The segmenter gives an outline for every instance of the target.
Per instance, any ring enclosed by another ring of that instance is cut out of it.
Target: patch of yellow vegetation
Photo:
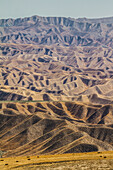
[[[109,159],[113,159],[113,151],[107,151],[103,152],[99,152],[77,153],[66,154],[56,155],[47,155],[33,156],[21,157],[17,157],[1,158],[0,161],[0,169],[4,170],[7,169],[5,170],[12,169],[19,169],[17,168],[21,169],[23,165],[24,167],[27,166],[33,165],[32,166],[50,164],[53,163],[69,162],[81,160],[98,160]]]

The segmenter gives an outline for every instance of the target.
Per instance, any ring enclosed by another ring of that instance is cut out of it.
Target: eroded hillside
[[[40,44],[48,45],[59,44],[65,46],[76,45],[76,46],[80,45],[87,46],[96,46],[94,47],[101,46],[101,45],[106,46],[113,47],[113,41],[112,43],[113,33],[113,17],[109,18],[97,19],[90,19],[82,18],[78,19],[59,17],[47,17],[34,16],[30,17],[14,19],[1,19],[0,22],[0,42],[4,43],[8,43],[29,44],[35,44],[42,45]]]
[[[81,101],[86,103],[103,104],[113,104],[113,73],[112,69],[113,55],[113,50],[110,48],[108,49],[100,47],[96,48],[88,47],[67,47],[49,46],[27,45],[5,44],[1,44],[0,71],[0,100],[36,100],[71,101]]]
[[[98,151],[109,150],[113,150],[113,95],[113,50],[112,39],[113,35],[112,31],[113,27],[113,18],[97,19],[90,20],[85,18],[76,20],[70,18],[42,17],[34,16],[29,18],[0,20],[0,121],[0,149],[5,152],[3,157],[12,156],[47,154],[55,154]]]
[[[88,152],[108,150],[113,150],[113,140],[112,135],[113,131],[112,124],[113,117],[111,113],[113,105],[104,107],[100,106],[87,106],[79,103],[69,102],[34,102],[24,103],[4,102],[0,104],[0,113],[1,111],[0,118],[0,146],[1,150],[6,152],[2,155],[6,157],[9,156],[21,156],[47,154],[56,154],[69,153],[84,152]]]

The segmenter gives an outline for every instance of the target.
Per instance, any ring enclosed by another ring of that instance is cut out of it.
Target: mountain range
[[[47,17],[34,16],[30,17],[13,19],[1,19],[0,22],[0,121],[0,147],[2,151],[5,151],[4,157],[11,156],[46,154],[55,154],[98,151],[109,150],[113,150],[113,138],[112,134],[113,128],[113,40],[113,17],[107,18],[95,19],[79,18],[79,19],[60,17]]]
[[[10,19],[1,19],[0,22],[0,42],[3,43],[33,44],[38,45],[54,45],[52,44],[67,46],[82,46],[96,46],[94,47],[100,46],[109,47],[113,48],[112,34],[113,36],[113,17],[109,18],[97,19],[88,19],[84,18],[76,19],[60,17],[44,17],[35,16],[26,18]]]

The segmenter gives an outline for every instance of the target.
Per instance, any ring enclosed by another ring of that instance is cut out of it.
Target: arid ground
[[[36,169],[43,170],[53,170],[51,169],[60,170],[76,170],[74,169],[82,170],[80,169],[86,170],[84,169],[91,170],[99,170],[97,169],[106,170],[112,170],[113,168],[113,151],[107,151],[105,152],[101,152],[79,153],[55,155],[50,155],[44,156],[46,155],[39,156],[35,156],[19,157],[1,158],[0,161],[0,168],[4,170],[16,169],[19,170],[31,170],[29,169],[36,170]]]
[[[1,19],[0,22],[0,153],[4,159],[14,157],[24,157],[29,156],[82,153],[96,152],[109,151],[107,152],[113,151],[113,40],[113,18],[92,19],[80,18],[82,19],[77,19],[58,17],[45,17],[33,16],[33,17],[13,19]],[[108,170],[112,165],[111,160],[109,160]],[[99,160],[96,162],[103,161],[106,165],[106,160]],[[72,165],[74,163],[68,163],[67,167]],[[63,162],[61,166],[65,166]],[[54,165],[50,165],[50,169]]]

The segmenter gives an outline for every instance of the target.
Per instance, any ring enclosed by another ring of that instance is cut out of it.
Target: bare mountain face
[[[97,19],[77,19],[58,17],[45,17],[33,16],[33,17],[13,19],[4,19],[0,20],[0,42],[3,43],[33,44],[40,45],[40,44],[47,45],[59,44],[65,46],[75,45],[77,46],[81,45],[86,46],[104,46],[113,47],[113,18]]]
[[[113,59],[113,51],[111,48],[95,47],[72,47],[52,46],[40,45],[5,44],[1,44],[0,71],[0,86],[1,92],[0,100],[53,100],[60,101],[80,101],[86,103],[93,104],[112,104],[113,102],[113,65],[112,67]],[[44,98],[45,94],[49,97]]]
[[[0,147],[3,151],[7,151],[4,156],[13,156],[45,154],[49,154],[98,151],[107,150],[113,150],[113,74],[113,17],[100,19],[89,19],[83,18],[77,19],[58,17],[45,17],[33,16],[33,17],[13,19],[4,19],[0,20],[0,121]]]

